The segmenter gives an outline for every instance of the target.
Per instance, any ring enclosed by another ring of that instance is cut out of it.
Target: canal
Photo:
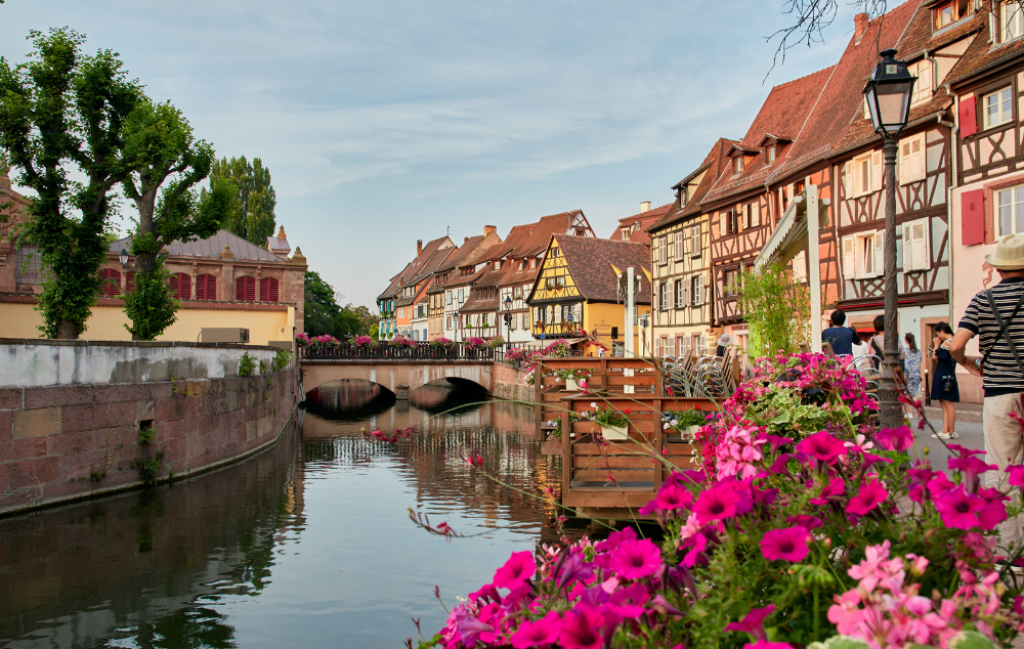
[[[436,584],[447,606],[487,582],[512,551],[527,550],[554,539],[553,508],[516,490],[538,493],[557,480],[557,465],[530,438],[533,409],[498,401],[479,402],[480,396],[459,388],[423,387],[407,402],[381,396],[366,383],[344,382],[311,393],[307,408],[272,449],[248,461],[189,480],[0,520],[0,648],[57,647],[399,647],[417,632],[410,618],[421,618],[424,635],[440,629],[447,615],[433,596]],[[408,518],[409,508],[467,536],[449,541],[418,528]],[[413,426],[413,435],[394,445],[366,439],[363,434],[378,428],[387,433]],[[461,461],[460,452],[483,456],[485,470],[509,486],[494,482]],[[476,404],[450,414],[436,414],[467,403]]]

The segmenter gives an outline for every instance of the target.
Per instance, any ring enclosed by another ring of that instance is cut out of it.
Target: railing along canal
[[[337,346],[314,347],[308,346],[300,349],[300,357],[305,360],[345,360],[406,361],[501,361],[504,356],[504,347],[492,348],[488,346],[476,347],[455,343],[449,347],[433,345],[429,342],[415,342],[411,344],[394,345],[386,343],[370,345],[341,344]]]

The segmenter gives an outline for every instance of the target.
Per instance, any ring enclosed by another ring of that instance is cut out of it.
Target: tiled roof
[[[394,278],[388,288],[378,296],[378,299],[384,299],[396,296],[399,290],[408,283],[410,279],[418,273],[422,267],[431,257],[436,250],[446,243],[451,244],[450,239],[446,236],[431,241],[424,246],[419,254],[405,268],[395,280]]]
[[[729,159],[725,157],[725,153],[735,141],[723,138],[719,138],[699,168],[677,184],[676,187],[687,183],[706,169],[706,173],[689,198],[687,205],[681,209],[678,209],[678,199],[664,217],[648,228],[648,232],[652,232],[672,224],[687,217],[701,212],[700,202],[728,166]]]
[[[167,253],[172,256],[178,256],[211,259],[219,259],[226,246],[237,260],[284,262],[286,258],[279,257],[239,236],[225,230],[220,230],[210,238],[186,242],[176,240],[166,245]],[[128,247],[129,238],[125,237],[112,242],[108,247],[109,252],[118,253]]]
[[[641,289],[635,301],[639,304],[651,304],[651,286],[646,276],[641,269],[651,270],[651,256],[649,247],[642,244],[612,240],[567,236],[555,236],[570,273],[581,294],[589,301],[613,302],[619,300],[617,277],[612,265],[624,272],[628,266],[633,266],[641,279]]]
[[[871,21],[861,39],[852,38],[821,93],[796,141],[787,151],[779,166],[770,174],[769,183],[784,178],[820,161],[840,148],[844,140],[855,130],[856,115],[863,113],[863,87],[878,61],[878,52],[896,45],[912,23],[930,22],[929,10],[916,11],[919,0],[911,0]]]
[[[988,38],[988,29],[981,29],[979,33],[958,64],[951,72],[947,80],[951,85],[964,83],[980,73],[1021,56],[1024,51],[1024,37],[994,47]],[[982,10],[980,20],[985,21],[990,12]]]
[[[503,243],[493,247],[484,258],[492,259],[510,256],[521,258],[537,254],[545,249],[552,235],[566,233],[575,217],[583,212],[581,210],[574,210],[542,217],[537,222],[513,227]]]
[[[830,67],[773,88],[739,146],[747,150],[758,150],[757,146],[767,132],[788,138],[800,131],[808,116],[808,107],[813,106],[836,66]],[[787,154],[791,147],[787,147],[772,166],[765,166],[762,152],[745,162],[743,170],[740,174],[723,174],[705,197],[705,202],[717,201],[762,186],[769,175]]]
[[[631,226],[635,223],[639,225],[631,234],[629,241],[639,243],[650,244],[651,240],[647,230],[652,225],[661,219],[674,206],[673,202],[665,205],[658,207],[620,219],[613,233],[609,238],[615,240],[621,240],[621,228]]]

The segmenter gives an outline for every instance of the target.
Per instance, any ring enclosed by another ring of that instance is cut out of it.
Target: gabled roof
[[[684,185],[688,184],[702,172],[706,173],[688,199],[687,204],[680,209],[678,199],[664,217],[648,228],[648,232],[653,232],[693,215],[701,213],[700,203],[728,166],[728,159],[725,154],[734,140],[720,138],[714,145],[698,169],[691,173],[672,188],[677,189]]]
[[[408,284],[409,280],[417,274],[438,248],[445,247],[453,247],[452,243],[449,238],[446,236],[434,240],[425,245],[413,260],[406,265],[405,269],[395,278],[393,278],[387,289],[378,296],[378,299],[384,299],[397,296],[400,289]]]
[[[779,158],[769,166],[765,166],[764,155],[757,146],[766,133],[799,133],[808,115],[808,107],[813,106],[836,66],[830,67],[773,88],[739,146],[730,143],[730,148],[735,147],[745,150],[757,150],[757,154],[745,162],[742,172],[738,174],[723,174],[705,197],[704,202],[714,202],[762,186],[771,172],[780,164]]]
[[[581,210],[573,210],[565,212],[546,216],[533,223],[513,227],[503,243],[495,246],[489,251],[485,257],[491,260],[510,256],[520,258],[537,255],[545,249],[552,235],[566,233],[577,216],[584,216]]]
[[[671,203],[620,219],[617,226],[610,239],[621,241],[621,229],[636,224],[637,226],[631,233],[629,241],[650,245],[651,239],[647,231],[648,228],[662,218],[674,205],[672,202]]]
[[[189,257],[211,259],[219,259],[226,246],[236,260],[283,262],[287,259],[273,254],[267,250],[249,242],[245,239],[225,230],[220,230],[210,238],[184,242],[176,239],[165,246],[167,253],[172,256]],[[117,253],[128,247],[129,238],[125,237],[112,242],[108,247],[108,252]]]
[[[651,269],[650,247],[638,243],[568,236],[554,236],[566,262],[568,271],[581,294],[587,301],[614,302],[619,301],[617,270],[624,273],[628,267],[633,266],[641,281],[641,289],[635,300],[639,304],[651,304],[651,286],[647,276],[641,269],[645,269],[649,273]]]
[[[1019,58],[1024,52],[1024,39],[1018,39],[993,47],[988,35],[987,23],[989,12],[983,9],[977,18],[979,25],[976,29],[979,33],[958,64],[951,72],[946,81],[952,86],[961,85],[972,80],[972,78]]]

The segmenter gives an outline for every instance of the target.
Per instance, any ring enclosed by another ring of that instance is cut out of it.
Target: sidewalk
[[[957,422],[972,423],[982,423],[982,404],[968,403],[956,403]],[[933,422],[938,421],[941,429],[942,414],[937,402],[933,401],[931,406],[925,406],[924,410],[928,419]]]

